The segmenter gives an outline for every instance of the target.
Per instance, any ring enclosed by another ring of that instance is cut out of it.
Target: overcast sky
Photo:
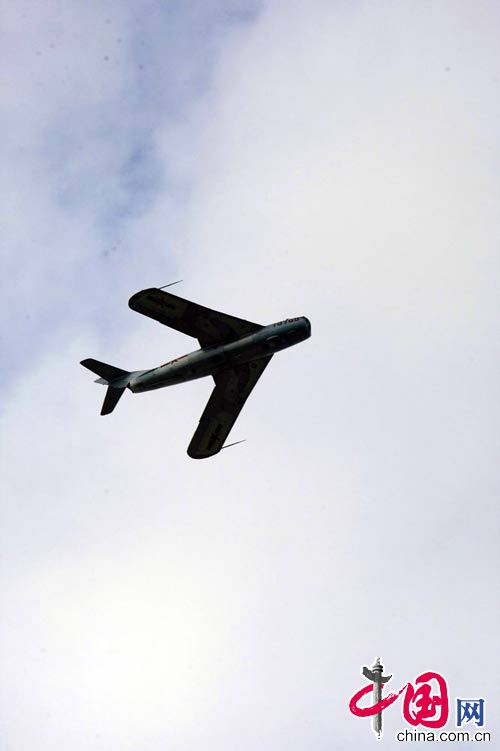
[[[2,485],[0,643],[0,751],[137,751],[289,751],[375,748],[369,721],[349,715],[348,700],[365,683],[360,670],[380,655],[393,690],[430,668],[448,679],[454,724],[454,697],[486,697],[486,728],[498,739],[500,425],[498,336],[500,244],[500,7],[496,1],[314,0],[107,1],[18,0],[2,5],[1,175],[2,338]],[[208,379],[143,395],[126,393],[112,417],[99,417],[104,392],[78,362],[89,356],[126,369],[149,368],[195,348],[196,342],[127,309],[131,293],[183,278],[175,293],[261,324],[304,314],[312,321],[312,339],[275,357],[242,413],[230,437],[248,441],[207,461],[191,461],[185,451],[213,385]],[[400,748],[394,734],[404,727],[400,701],[384,714],[384,748]]]

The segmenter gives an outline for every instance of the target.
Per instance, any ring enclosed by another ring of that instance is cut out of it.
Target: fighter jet
[[[214,377],[215,385],[187,451],[190,458],[201,459],[215,455],[221,450],[244,404],[275,352],[289,347],[310,337],[311,325],[306,317],[290,318],[265,326],[212,310],[174,295],[161,288],[149,288],[136,293],[128,300],[131,309],[198,340],[201,348],[150,370],[128,371],[89,358],[81,361],[81,365],[101,377],[95,381],[108,386],[101,412],[104,416],[112,412],[126,388],[135,393],[140,393],[208,376]]]

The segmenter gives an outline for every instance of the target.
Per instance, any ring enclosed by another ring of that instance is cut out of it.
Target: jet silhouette
[[[130,308],[198,340],[201,348],[150,370],[126,371],[90,358],[81,361],[82,365],[101,377],[95,381],[108,386],[101,412],[105,416],[113,411],[125,389],[140,393],[208,376],[214,377],[215,385],[187,451],[190,457],[198,459],[213,456],[220,451],[244,404],[275,352],[289,347],[310,337],[311,325],[306,317],[291,318],[265,326],[209,309],[158,288],[149,288],[136,293],[128,300]]]

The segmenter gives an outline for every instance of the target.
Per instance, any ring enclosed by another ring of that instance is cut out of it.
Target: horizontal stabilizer
[[[102,378],[108,383],[116,380],[119,378],[123,378],[129,376],[129,372],[124,370],[90,358],[81,361],[81,365],[82,365],[94,373]]]
[[[101,415],[105,415],[109,414],[113,411],[117,404],[125,389],[125,387],[121,388],[117,388],[110,386],[108,387],[103,404],[101,411]]]

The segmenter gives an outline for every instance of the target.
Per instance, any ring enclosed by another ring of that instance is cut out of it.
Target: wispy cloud
[[[175,213],[177,187],[170,174],[169,165],[158,152],[156,141],[158,129],[181,119],[186,108],[206,89],[218,48],[235,24],[248,21],[255,13],[255,3],[231,2],[225,10],[219,2],[188,6],[182,3],[160,4],[89,3],[76,9],[53,2],[33,8],[31,3],[19,3],[6,14],[3,51],[6,86],[2,104],[6,133],[3,143],[2,165],[6,188],[3,217],[3,253],[6,262],[4,340],[10,362],[23,366],[29,340],[30,357],[56,333],[60,309],[80,323],[89,312],[88,290],[94,287],[91,308],[105,309],[108,285],[118,285],[126,272],[126,258],[136,250],[127,246],[128,223],[151,207],[160,194],[168,201],[171,195],[173,211],[163,208],[166,216]],[[162,267],[169,268],[173,253],[168,244],[164,244]],[[9,381],[8,370],[2,379]],[[24,318],[28,307],[30,319]]]

